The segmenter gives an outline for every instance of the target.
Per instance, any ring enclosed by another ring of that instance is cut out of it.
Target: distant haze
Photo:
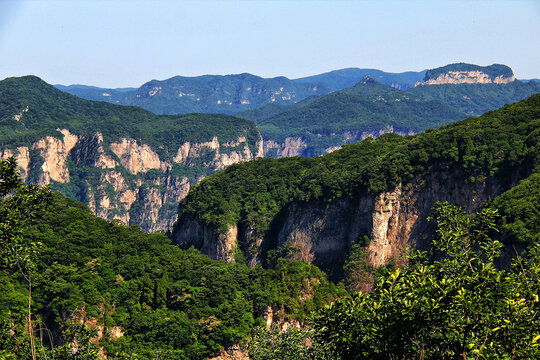
[[[1,0],[0,5],[0,78],[30,74],[37,75],[49,83],[93,85],[103,87],[137,87],[152,79],[165,79],[177,75],[230,74],[247,72],[265,77],[283,76],[297,78],[349,67],[374,68],[389,72],[418,71],[457,62],[485,65],[500,63],[511,67],[518,79],[540,78],[540,2],[536,0],[524,1],[279,1],[126,1],[41,1]]]

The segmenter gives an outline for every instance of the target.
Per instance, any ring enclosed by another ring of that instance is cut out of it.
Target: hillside
[[[252,122],[227,115],[196,114],[169,116],[154,114],[142,109],[80,99],[56,89],[36,77],[29,76],[20,78],[9,78],[0,82],[0,157],[16,156],[24,181],[41,184],[52,184],[53,188],[74,199],[87,203],[95,214],[107,219],[117,218],[128,224],[137,224],[147,231],[166,230],[174,220],[177,202],[187,194],[189,188],[205,176],[232,163],[251,159],[262,155],[262,143],[259,131]]]
[[[262,159],[232,166],[202,181],[180,204],[179,217],[172,238],[182,246],[195,246],[215,258],[232,260],[230,253],[242,250],[250,264],[264,264],[282,254],[320,266],[334,279],[340,278],[343,264],[352,245],[359,244],[365,249],[366,262],[375,269],[399,261],[400,249],[410,246],[422,249],[428,246],[433,227],[426,219],[437,201],[446,201],[475,210],[530,175],[539,162],[540,94],[523,101],[489,112],[478,118],[471,118],[414,136],[404,137],[388,134],[375,139],[368,139],[319,158]]]
[[[264,78],[250,74],[245,73],[232,75],[207,75],[195,77],[177,76],[163,81],[155,80],[149,81],[137,89],[105,89],[76,86],[56,86],[62,90],[87,99],[100,100],[123,105],[135,105],[158,114],[207,113],[218,113],[233,114],[237,112],[260,107],[268,103],[285,104],[291,104],[313,95],[324,95],[331,91],[327,84],[315,82],[296,82],[284,77]]]
[[[33,293],[35,315],[48,330],[40,334],[44,349],[40,349],[39,359],[55,357],[48,351],[53,343],[59,352],[66,340],[68,356],[62,358],[56,351],[56,359],[81,359],[85,348],[100,350],[101,358],[149,360],[159,358],[192,360],[207,359],[210,355],[247,337],[254,326],[267,323],[299,324],[306,320],[309,314],[345,293],[328,281],[320,270],[307,264],[285,261],[273,270],[251,269],[244,265],[211,260],[194,249],[184,251],[175,246],[162,234],[145,234],[136,226],[129,227],[94,217],[86,206],[56,194],[44,217],[24,232],[25,240],[41,243],[39,254],[34,260]],[[19,272],[12,274],[2,271],[0,278],[0,355],[9,357],[10,350],[17,354],[13,358],[28,359],[28,342],[22,344],[27,296],[26,282]],[[69,336],[78,333],[77,341]],[[89,329],[77,325],[79,321]],[[80,352],[72,358],[74,351]]]
[[[407,93],[421,98],[425,100],[439,100],[470,116],[479,116],[485,112],[499,108],[505,105],[519,101],[528,97],[536,93],[540,92],[540,83],[533,81],[527,82],[516,80],[506,84],[501,84],[489,83],[483,84],[475,83],[471,84],[463,83],[457,84],[423,85],[417,86],[408,90]]]
[[[267,106],[258,113],[253,111],[242,113],[242,116],[256,115],[251,119],[256,121],[265,141],[265,156],[279,157],[299,155],[306,156],[317,156],[338,148],[343,144],[357,142],[369,136],[378,136],[388,132],[394,132],[407,135],[433,128],[464,118],[464,114],[439,101],[424,101],[407,93],[379,83],[366,76],[362,81],[352,87],[317,98],[310,98],[291,106],[286,110],[282,107],[280,112],[275,112]]]

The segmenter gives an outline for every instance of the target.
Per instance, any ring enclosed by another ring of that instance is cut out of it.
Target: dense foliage
[[[520,248],[533,244],[540,243],[540,169],[537,168],[535,172],[528,178],[522,181],[516,186],[494,199],[492,206],[498,209],[502,216],[501,237],[505,244],[509,244],[516,245]]]
[[[242,341],[254,325],[262,323],[262,311],[270,306],[277,311],[276,316],[300,321],[344,292],[327,281],[320,270],[304,263],[281,261],[275,269],[265,270],[260,267],[250,269],[243,265],[211,260],[194,249],[180,250],[161,234],[144,234],[136,226],[128,227],[94,217],[85,206],[56,194],[51,207],[40,222],[26,231],[25,238],[32,242],[43,244],[36,259],[33,296],[36,313],[42,324],[52,331],[57,344],[61,330],[70,330],[70,321],[84,320],[88,326],[105,325],[104,335],[99,343],[107,354],[121,353],[138,354],[140,359],[154,359],[157,352],[166,352],[173,359],[201,359],[225,346]],[[8,324],[16,324],[15,333],[22,333],[26,291],[20,275],[0,273],[0,317]],[[113,335],[117,325],[126,334],[118,339]],[[46,332],[43,347],[49,348]]]
[[[536,243],[529,250],[529,256],[525,259],[517,258],[511,271],[496,270],[493,260],[499,255],[502,244],[488,236],[495,228],[496,211],[485,209],[475,215],[465,214],[462,209],[445,204],[438,204],[434,217],[439,226],[431,254],[424,252],[410,252],[408,265],[403,269],[399,269],[380,279],[372,293],[356,295],[333,303],[318,314],[315,323],[315,333],[319,340],[329,347],[335,358],[348,359],[525,359],[534,359],[540,357],[540,299],[540,244]]]
[[[281,210],[295,201],[305,202],[318,199],[332,201],[336,198],[357,196],[367,191],[375,193],[394,188],[398,184],[437,169],[449,169],[472,181],[485,181],[493,176],[503,185],[510,181],[509,174],[529,173],[534,169],[540,158],[540,149],[538,142],[540,135],[540,95],[534,95],[529,99],[486,114],[478,118],[471,118],[411,137],[404,137],[388,134],[374,140],[370,138],[322,157],[312,158],[261,159],[253,162],[238,164],[205,179],[189,193],[180,206],[180,215],[195,214],[204,223],[222,229],[242,221],[249,221],[260,234],[264,234]]]

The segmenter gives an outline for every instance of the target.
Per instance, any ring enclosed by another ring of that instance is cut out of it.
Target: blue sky
[[[501,63],[511,66],[518,78],[540,78],[540,1],[475,1],[347,1],[343,0],[325,1],[262,1],[203,0],[197,1],[108,1],[0,0],[0,78],[30,74],[39,76],[49,83],[94,85],[104,87],[136,87],[151,79],[164,79],[177,75],[225,74],[247,72],[266,77],[283,76],[295,78],[347,67],[374,68],[392,72],[417,71],[456,62],[467,62],[483,65]]]

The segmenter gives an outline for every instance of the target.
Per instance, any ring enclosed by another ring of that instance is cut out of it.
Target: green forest
[[[0,285],[0,313],[2,331],[0,337],[0,358],[26,359],[30,357],[30,344],[24,336],[25,319],[28,309],[28,286],[27,279],[31,276],[34,321],[47,340],[42,340],[37,351],[44,359],[51,356],[49,341],[58,342],[62,332],[85,323],[103,327],[103,335],[99,343],[105,353],[113,358],[136,358],[124,354],[135,354],[141,359],[155,359],[158,353],[168,359],[202,359],[226,346],[240,342],[247,337],[253,327],[264,323],[262,318],[263,310],[270,306],[287,321],[305,321],[309,315],[337,298],[345,295],[345,290],[327,281],[324,274],[315,267],[304,263],[282,260],[274,269],[249,268],[244,264],[211,260],[194,249],[182,250],[171,244],[169,239],[160,233],[144,234],[138,226],[126,226],[114,221],[109,222],[92,215],[86,205],[68,199],[45,188],[38,194],[36,188],[21,184],[16,175],[14,162],[2,162],[2,186],[11,177],[11,189],[6,189],[1,205],[2,219],[0,231],[3,260]],[[29,209],[33,204],[46,209],[36,222],[37,208],[30,214],[16,214],[22,206]],[[87,343],[88,349],[81,349],[81,355],[86,351],[90,354],[97,351],[97,344]],[[124,336],[116,339],[114,332],[119,326]],[[65,349],[59,347],[54,354],[59,358]],[[73,359],[88,359],[75,353]],[[17,243],[17,247],[10,249],[9,244]],[[89,330],[88,338],[97,335]]]
[[[537,235],[540,198],[538,192],[540,178],[535,173],[515,187],[495,199],[494,204],[505,211],[487,207],[473,215],[447,203],[438,204],[431,219],[439,225],[430,251],[409,251],[405,268],[378,272],[378,280],[371,293],[348,293],[342,284],[334,285],[314,266],[281,258],[272,269],[249,268],[239,260],[234,263],[211,260],[194,249],[180,250],[161,234],[143,234],[137,226],[130,227],[96,218],[85,206],[42,188],[21,184],[13,158],[0,163],[0,245],[1,264],[0,301],[0,359],[98,359],[101,353],[111,359],[204,359],[226,346],[239,343],[252,359],[409,359],[503,358],[532,359],[540,356],[540,320],[537,315],[540,308],[540,244],[535,242],[505,270],[498,269],[494,263],[504,245],[495,238],[499,227],[517,236],[529,232]],[[298,321],[310,326],[279,332],[275,326],[267,330],[262,315],[270,306],[283,321]],[[34,338],[28,336],[27,328],[34,328]]]
[[[87,206],[46,188],[22,183],[14,157],[0,161],[0,359],[59,359],[94,360],[106,356],[110,359],[206,359],[229,347],[237,346],[254,359],[534,359],[540,357],[540,170],[540,94],[483,115],[405,138],[392,133],[350,145],[318,158],[261,159],[233,165],[201,181],[179,205],[179,224],[187,217],[194,217],[219,232],[239,223],[249,223],[261,237],[268,233],[284,209],[293,204],[330,203],[367,194],[374,196],[413,179],[420,180],[435,171],[453,172],[470,183],[481,182],[507,189],[473,214],[449,203],[437,203],[429,220],[436,229],[428,251],[410,249],[404,253],[405,267],[385,266],[372,270],[375,282],[369,293],[353,291],[348,281],[355,269],[369,266],[359,243],[350,253],[343,269],[344,277],[334,282],[318,267],[289,259],[286,249],[277,249],[260,265],[249,268],[241,251],[235,253],[235,262],[212,260],[195,248],[180,249],[165,233],[144,233],[141,228],[94,217]],[[28,117],[19,123],[10,115],[0,119],[0,140],[12,144],[51,133],[65,120],[75,132],[102,129],[114,135],[145,136],[146,143],[169,141],[171,129],[188,132],[189,124],[202,122],[202,115],[156,116],[134,107],[120,108],[110,104],[85,101],[51,90],[49,99],[56,112],[45,112],[40,100],[22,103],[12,91],[1,93],[2,114],[17,114],[28,105]],[[1,83],[20,87],[21,93],[30,94],[45,83],[33,76],[18,82],[9,78]],[[234,117],[216,114],[213,119],[227,135]],[[255,136],[256,128],[247,120],[245,129]],[[269,312],[277,324],[267,328]],[[280,332],[279,324],[288,323],[289,330]],[[511,179],[521,179],[515,187]]]

